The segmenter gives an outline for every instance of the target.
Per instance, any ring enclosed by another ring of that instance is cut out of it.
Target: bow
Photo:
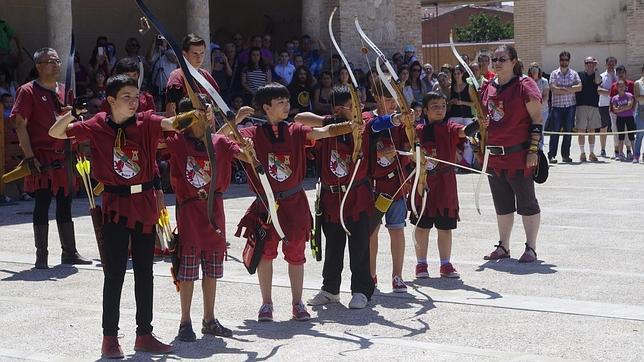
[[[391,64],[384,54],[366,34],[360,26],[358,18],[356,16],[354,22],[357,30],[362,40],[372,48],[377,55],[376,68],[378,75],[382,82],[394,99],[402,114],[410,114],[411,110],[402,91],[399,77]],[[423,208],[426,200],[426,168],[422,167],[422,158],[425,154],[418,141],[414,124],[411,122],[405,122],[405,132],[411,147],[411,151],[414,153],[416,168],[412,190],[412,195],[417,194],[423,198]],[[418,217],[415,196],[411,198],[411,204],[413,213]],[[381,61],[385,65],[391,77],[387,77],[382,70],[381,65]]]
[[[364,124],[361,112],[361,106],[357,91],[358,84],[349,63],[340,48],[334,36],[332,29],[332,23],[334,15],[337,10],[335,6],[329,18],[328,27],[330,38],[335,48],[342,60],[350,76],[351,82],[348,86],[351,95],[352,109],[351,122],[358,125]],[[344,194],[340,204],[340,221],[343,228],[347,235],[351,235],[345,224],[343,211],[346,200],[354,181],[361,162],[363,158],[362,145],[362,127],[354,127],[352,131],[353,145],[352,159],[353,163],[353,171],[346,191]]]
[[[233,122],[234,115],[217,91],[184,57],[178,55],[182,54],[181,49],[173,38],[164,28],[155,16],[148,8],[142,0],[136,0],[137,5],[152,24],[166,39],[171,47],[177,55],[177,58],[184,75],[184,79],[187,85],[186,90],[195,108],[205,110],[206,106],[199,97],[195,96],[198,91],[198,85],[201,85],[224,114],[226,122],[232,132],[231,136],[237,142],[241,144],[245,143]],[[286,241],[286,237],[280,224],[277,213],[277,206],[272,189],[263,167],[255,157],[250,155],[246,155],[249,162],[253,167],[254,172],[258,176],[269,204],[267,208],[273,224],[280,239]],[[212,131],[210,123],[202,119],[207,124],[205,135],[205,143],[211,163],[213,172],[215,170],[214,163],[214,154],[211,137]],[[209,222],[218,230],[214,224],[214,217],[211,211],[215,188],[215,177],[212,175],[209,196]]]
[[[64,105],[73,105],[75,96],[74,62],[75,54],[75,42],[73,32],[72,31],[69,55],[67,61],[64,89],[65,93],[64,100]],[[66,159],[66,168],[67,184],[69,195],[73,194],[74,173],[73,171],[74,159],[72,153],[72,140],[68,138],[64,140],[64,151]],[[75,110],[73,108],[71,113],[76,116]]]
[[[475,88],[469,87],[469,94],[474,104],[478,117],[483,118],[487,117],[487,113],[483,107],[482,103],[477,90],[480,89],[480,85],[473,72],[469,66],[459,54],[454,44],[452,30],[450,30],[450,47],[453,54],[466,71],[472,80],[473,87]],[[479,134],[481,135],[478,143],[479,151],[483,156],[482,172],[486,172],[489,158],[489,151],[486,147],[487,141],[487,128],[480,124]],[[477,212],[481,215],[479,200],[480,190],[482,185],[483,175],[481,174],[478,179],[474,198]]]

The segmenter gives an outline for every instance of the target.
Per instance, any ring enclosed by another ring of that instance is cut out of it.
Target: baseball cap
[[[412,45],[406,45],[404,48],[404,52],[415,52],[415,47]]]

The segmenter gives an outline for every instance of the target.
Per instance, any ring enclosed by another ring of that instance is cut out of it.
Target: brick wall
[[[422,21],[422,40],[423,44],[448,43],[450,30],[457,27],[467,26],[470,17],[475,14],[484,13],[491,16],[498,16],[502,23],[513,22],[513,14],[508,12],[489,9],[484,9],[469,7],[465,7],[437,17]]]
[[[535,61],[543,64],[542,53],[542,49],[545,44],[546,35],[545,31],[545,15],[544,2],[535,0],[514,1],[514,23],[515,43],[519,58],[529,63]]]

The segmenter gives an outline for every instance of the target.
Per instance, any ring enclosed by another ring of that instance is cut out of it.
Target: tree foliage
[[[458,42],[483,42],[496,41],[504,39],[512,39],[514,36],[514,27],[512,22],[503,23],[500,19],[498,15],[489,15],[485,13],[481,13],[470,16],[468,25],[464,27],[457,27],[455,30],[455,35]]]

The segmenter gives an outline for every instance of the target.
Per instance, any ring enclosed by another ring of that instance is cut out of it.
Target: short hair
[[[343,105],[347,103],[347,102],[351,100],[351,93],[348,85],[337,85],[333,87],[330,96],[331,104],[335,106],[338,105]]]
[[[565,51],[562,51],[559,55],[560,59],[562,57],[567,57],[570,61],[571,57],[571,54],[567,51],[563,50]]]
[[[441,99],[447,101],[447,100],[446,96],[441,93],[432,91],[427,93],[423,96],[422,104],[422,108],[426,108],[431,101],[435,100],[439,100]]]
[[[33,57],[34,62],[37,63],[42,60],[42,58],[48,54],[50,52],[56,52],[55,49],[48,47],[44,47],[35,51]]]
[[[132,72],[139,72],[139,61],[135,58],[131,58],[127,57],[120,60],[115,64],[114,71],[115,74],[122,74]]]
[[[284,48],[282,49],[280,49],[280,51],[278,53],[280,56],[285,53],[288,55],[288,51]]]
[[[477,60],[479,63],[483,62],[484,57],[485,58],[489,61],[491,57],[490,56],[487,52],[483,52],[478,55]]]
[[[137,88],[138,86],[137,81],[131,78],[124,74],[119,74],[111,77],[107,79],[106,86],[106,96],[110,96],[115,98],[119,91],[123,88],[127,86],[131,86]]]
[[[606,58],[606,63],[607,63],[612,60],[613,61],[616,63],[617,63],[617,58],[613,56],[610,56]]]
[[[387,98],[393,98],[393,96],[385,85],[381,78],[380,77],[373,79],[373,85],[371,89],[371,92],[375,99],[376,98],[382,97]],[[387,77],[388,79],[389,81],[389,77]]]
[[[204,39],[193,33],[189,33],[183,38],[182,45],[182,50],[187,52],[190,48],[190,46],[202,46],[206,47],[206,43]]]
[[[186,96],[181,99],[178,104],[178,109],[179,113],[189,112],[190,111],[194,109],[194,107],[190,98]],[[204,103],[206,103],[206,99],[204,95],[202,94],[197,94],[197,95],[201,100]]]
[[[283,85],[275,82],[271,82],[263,86],[258,89],[254,96],[254,103],[263,113],[263,105],[271,105],[273,99],[278,99],[283,98],[290,99],[290,94],[287,88]]]
[[[624,65],[620,65],[616,67],[616,71],[621,71],[626,72],[626,67]]]
[[[7,97],[11,97],[13,96],[9,93],[2,93],[0,96],[0,100],[4,100]]]

